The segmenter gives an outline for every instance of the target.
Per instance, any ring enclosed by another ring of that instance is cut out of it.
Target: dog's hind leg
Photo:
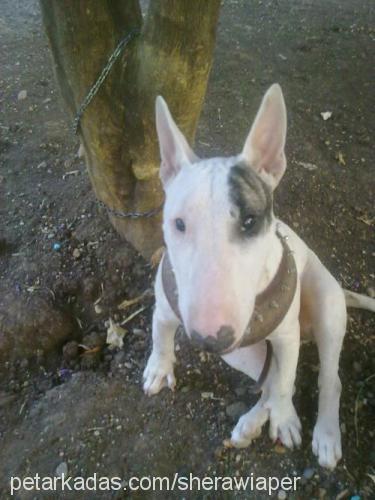
[[[314,454],[318,456],[319,465],[333,469],[342,456],[341,447],[341,439],[339,423],[339,406],[341,391],[341,384],[338,373],[339,359],[346,328],[346,310],[345,299],[342,289],[313,253],[302,277],[302,302],[308,307],[314,337],[317,343],[320,361],[320,368],[318,381],[319,389],[319,404],[317,421],[314,429],[312,446]]]

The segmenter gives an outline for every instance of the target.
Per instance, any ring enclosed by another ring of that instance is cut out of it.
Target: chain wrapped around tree
[[[160,206],[164,200],[158,174],[160,161],[154,119],[154,105],[156,96],[160,94],[167,100],[181,129],[189,140],[193,141],[206,90],[214,50],[216,30],[221,0],[151,0],[144,18],[138,0],[40,0],[44,23],[52,53],[56,77],[64,100],[75,121],[75,126],[80,138],[90,179],[98,200],[107,207],[112,225],[147,259],[162,243]]]

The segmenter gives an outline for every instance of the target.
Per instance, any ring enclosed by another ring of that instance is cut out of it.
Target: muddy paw
[[[318,458],[319,464],[323,467],[334,469],[338,461],[342,458],[341,441],[341,437],[339,427],[339,425],[329,425],[319,421],[314,428],[312,446],[313,452]]]
[[[247,447],[255,439],[260,436],[263,424],[267,421],[269,414],[268,410],[263,405],[259,403],[247,413],[240,417],[238,422],[232,432],[231,439],[227,442],[232,446],[239,448]]]
[[[287,448],[292,448],[301,444],[301,424],[298,416],[292,403],[291,403],[283,407],[275,405],[270,407],[270,436],[272,440],[280,439],[280,440]]]
[[[158,354],[152,353],[149,359],[143,374],[143,389],[145,393],[150,396],[156,394],[164,387],[168,387],[172,390],[174,390],[176,382],[174,374],[174,359],[164,357]]]

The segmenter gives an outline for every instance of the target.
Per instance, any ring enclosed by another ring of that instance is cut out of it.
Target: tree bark
[[[160,205],[164,199],[158,175],[159,157],[154,118],[155,97],[160,93],[166,99],[177,122],[189,140],[193,140],[206,89],[214,47],[220,0],[151,0],[144,24],[138,0],[40,0],[44,23],[52,51],[57,79],[64,99],[73,116],[119,41],[133,28],[141,29],[141,35],[126,48],[81,119],[80,138],[84,146],[88,172],[97,197],[112,209],[126,211],[147,211]],[[130,219],[110,217],[114,227],[147,258],[162,244],[161,214],[150,218]]]

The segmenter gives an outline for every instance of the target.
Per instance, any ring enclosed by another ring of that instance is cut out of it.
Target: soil
[[[249,381],[216,358],[193,350],[181,334],[178,338],[177,391],[147,398],[141,390],[141,374],[150,351],[152,300],[147,298],[123,311],[117,305],[151,288],[156,271],[116,235],[94,197],[82,160],[77,156],[78,146],[53,77],[51,59],[36,0],[2,0],[0,15],[0,205],[1,215],[0,238],[0,497],[10,499],[9,476],[54,475],[58,467],[72,475],[139,476],[208,475],[303,476],[296,493],[288,494],[288,498],[374,498],[374,361],[374,316],[365,311],[349,311],[348,328],[341,360],[343,458],[334,472],[321,469],[311,451],[311,436],[316,415],[318,358],[314,344],[301,346],[295,403],[303,425],[303,445],[291,452],[270,441],[266,432],[247,450],[228,450],[221,445],[235,423],[233,415],[254,404],[256,397],[249,392]],[[300,234],[344,286],[363,293],[374,294],[374,174],[372,145],[374,100],[373,83],[374,4],[371,0],[263,1],[226,0],[223,5],[218,30],[216,54],[195,148],[200,155],[226,155],[239,151],[265,89],[276,80],[282,85],[288,107],[288,170],[276,194],[275,212]],[[142,306],[146,308],[127,323],[123,347],[111,351],[105,344],[108,317],[119,323]],[[108,492],[37,494],[24,490],[16,498],[126,498],[130,493]],[[176,492],[162,493],[161,498],[248,498],[249,493]],[[133,493],[134,498],[155,498],[156,493]],[[267,492],[256,492],[252,498],[268,498]],[[325,121],[320,113],[330,111],[333,115]]]

